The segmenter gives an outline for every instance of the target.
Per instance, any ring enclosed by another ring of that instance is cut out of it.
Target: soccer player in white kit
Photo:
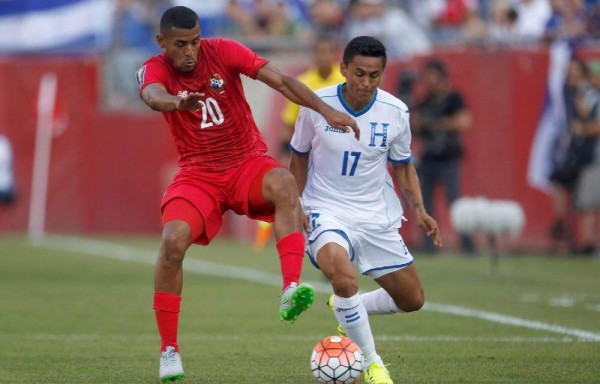
[[[368,314],[388,314],[420,310],[424,303],[424,292],[412,257],[398,232],[403,218],[402,207],[394,189],[387,162],[393,165],[393,175],[403,194],[414,210],[417,223],[432,238],[436,246],[443,246],[437,222],[425,211],[417,173],[411,162],[409,112],[405,103],[379,88],[387,58],[384,45],[374,37],[362,36],[353,39],[345,46],[341,71],[347,82],[316,91],[323,101],[338,110],[347,112],[355,118],[361,131],[360,139],[330,126],[318,113],[306,108],[301,109],[290,146],[292,153],[290,169],[295,178],[302,195],[303,208],[308,218],[308,232],[307,253],[313,263],[330,281],[334,293],[329,302],[340,325],[340,332],[357,342],[364,354],[364,379],[367,384],[388,384],[393,382],[381,358],[377,353],[368,318]],[[364,274],[374,279],[382,288],[359,295],[355,266]]]

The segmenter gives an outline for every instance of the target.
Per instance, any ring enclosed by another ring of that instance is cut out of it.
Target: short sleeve
[[[154,83],[160,83],[166,85],[165,78],[165,69],[158,60],[149,59],[151,60],[146,61],[142,67],[137,70],[136,75],[136,81],[140,89],[140,93],[148,85]]]
[[[247,47],[237,41],[225,39],[219,39],[219,46],[218,50],[223,59],[223,61],[230,65],[239,72],[253,79],[255,79],[260,69],[270,61],[262,57]]]
[[[300,112],[296,120],[295,129],[290,145],[290,149],[295,152],[301,154],[305,154],[309,153],[312,147],[312,140],[315,134],[314,127],[314,113],[309,109],[301,106]]]
[[[409,120],[409,112],[401,111],[400,124],[400,133],[390,144],[389,161],[393,163],[407,163],[411,161],[411,142],[412,138]]]

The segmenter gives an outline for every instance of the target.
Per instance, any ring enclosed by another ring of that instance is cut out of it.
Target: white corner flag
[[[57,77],[55,73],[48,72],[43,75],[40,81],[40,85],[37,103],[37,123],[33,165],[29,219],[29,226],[28,231],[29,239],[33,241],[38,240],[45,234],[45,220],[51,151],[57,90]]]

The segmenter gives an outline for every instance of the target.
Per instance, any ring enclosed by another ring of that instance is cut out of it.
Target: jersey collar
[[[377,97],[378,91],[378,89],[377,89],[369,103],[369,104],[362,109],[358,111],[354,111],[346,102],[343,97],[342,88],[345,83],[343,83],[338,85],[337,90],[338,97],[342,105],[346,111],[350,114],[355,117],[357,117],[365,113],[371,108],[375,101]]]

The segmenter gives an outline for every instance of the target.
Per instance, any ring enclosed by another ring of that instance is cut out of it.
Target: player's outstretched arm
[[[190,93],[185,96],[178,96],[170,94],[162,84],[158,83],[151,83],[142,90],[141,95],[142,99],[148,106],[154,110],[164,112],[170,112],[178,110],[194,110],[198,109],[198,103],[203,95],[195,92]]]
[[[336,110],[322,101],[319,97],[304,84],[293,77],[283,74],[270,64],[266,64],[259,71],[256,78],[283,94],[287,98],[295,103],[312,109],[322,115],[329,125],[347,132],[353,131],[358,140],[360,137],[360,131],[356,122],[350,115]]]
[[[437,222],[426,211],[423,202],[422,193],[418,177],[414,165],[410,163],[395,163],[393,166],[394,171],[393,173],[400,188],[404,196],[414,210],[415,210],[417,223],[426,232],[428,236],[432,237],[434,244],[439,247],[443,245],[440,231]]]

